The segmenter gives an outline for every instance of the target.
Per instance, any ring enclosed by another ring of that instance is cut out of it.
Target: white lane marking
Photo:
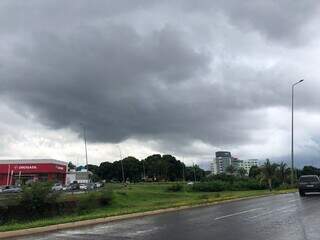
[[[249,219],[253,219],[256,218],[270,214],[274,212],[282,211],[296,206],[297,205],[292,205],[294,204],[290,205],[280,208],[276,209],[266,212],[253,216],[249,217]]]
[[[294,202],[300,200],[298,199],[293,199],[288,201],[289,203]]]
[[[218,220],[230,217],[239,215],[244,214],[250,212],[256,211],[261,209],[263,208],[254,208],[256,209],[252,209],[244,211],[238,212],[231,214],[226,215],[219,217],[215,218],[215,220]]]

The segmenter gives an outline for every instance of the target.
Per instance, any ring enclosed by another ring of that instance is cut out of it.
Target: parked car
[[[187,185],[194,185],[194,182],[188,182]]]
[[[63,188],[62,184],[58,183],[55,183],[52,187],[52,191],[62,191],[63,189]]]
[[[320,180],[318,176],[316,175],[304,175],[299,178],[299,180],[298,187],[300,196],[305,196],[305,193],[310,192],[320,192]]]
[[[14,186],[6,186],[2,191],[2,193],[20,193],[22,190],[20,187]]]
[[[75,191],[80,189],[79,184],[76,180],[75,182],[74,182],[67,186],[67,190],[71,191]]]
[[[103,183],[100,182],[96,182],[95,184],[95,188],[98,188],[103,187]]]
[[[88,190],[88,188],[87,184],[80,184],[79,187],[80,190]]]

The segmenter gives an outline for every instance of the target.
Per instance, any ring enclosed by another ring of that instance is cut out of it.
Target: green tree
[[[261,169],[262,177],[261,181],[262,180],[263,180],[267,181],[268,185],[270,191],[272,191],[272,181],[275,177],[278,166],[278,165],[274,163],[270,163],[270,160],[268,159],[266,159],[266,161],[263,165]]]
[[[76,169],[76,166],[70,161],[68,164],[68,169],[71,170]]]
[[[99,169],[98,174],[100,178],[106,180],[106,181],[110,181],[114,178],[113,165],[112,163],[108,162],[102,162],[99,167]]]
[[[234,174],[236,171],[235,167],[233,165],[229,165],[226,169],[226,171],[225,169],[226,173],[231,174],[229,175],[234,175]]]
[[[258,178],[258,177],[261,173],[261,168],[260,168],[257,166],[252,166],[249,171],[249,177],[252,178]]]
[[[137,182],[142,180],[142,176],[143,172],[142,163],[137,159],[133,157],[129,156],[130,157],[127,157],[122,160],[123,162],[123,166],[125,174],[126,180],[128,180],[133,182]]]
[[[245,175],[246,177],[247,171],[247,170],[241,167],[241,168],[238,169],[237,172],[239,176],[243,178]]]
[[[282,161],[279,165],[278,170],[279,175],[279,179],[283,185],[284,184],[285,184],[287,177],[287,172],[288,174],[287,168],[287,164],[283,162]]]
[[[311,166],[304,166],[301,172],[302,175],[319,175],[319,169],[315,167]]]
[[[191,166],[185,167],[185,177],[187,181],[192,181],[197,180],[195,181],[200,181],[205,178],[205,171],[198,166],[199,165],[193,165],[195,166]],[[194,179],[194,174],[195,176],[196,179]]]

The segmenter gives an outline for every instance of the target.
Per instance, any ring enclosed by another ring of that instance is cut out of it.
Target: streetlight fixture
[[[292,112],[291,121],[291,185],[295,184],[294,183],[294,87],[299,84],[303,82],[304,80],[305,79],[301,79],[301,80],[292,84],[292,91],[291,98],[292,96],[291,103]]]

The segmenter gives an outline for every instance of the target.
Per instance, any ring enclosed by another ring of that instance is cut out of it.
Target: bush
[[[173,192],[179,192],[183,190],[183,185],[178,183],[174,184],[170,186],[167,187],[167,190]]]
[[[266,188],[266,186],[265,185],[261,185],[257,180],[251,179],[241,179],[243,180],[238,180],[233,182],[217,180],[215,180],[208,182],[202,182],[194,184],[192,188],[194,190],[192,191],[209,192],[232,191],[251,190],[261,190]]]
[[[237,181],[233,183],[230,190],[236,191],[243,190],[260,190],[265,189],[265,186],[260,184],[257,180],[249,179],[245,180],[243,180]]]
[[[53,216],[79,213],[104,206],[110,204],[113,196],[112,191],[106,189],[96,192],[91,192],[87,194],[75,195],[68,195],[61,197],[56,193],[51,193],[51,185],[46,183],[36,183],[28,187],[24,187],[23,192],[19,201],[8,201],[8,203],[0,205],[0,225],[12,221],[29,220],[33,220],[45,217],[53,217]]]
[[[113,196],[113,195],[112,191],[107,189],[103,189],[100,193],[101,193],[100,202],[101,205],[104,206],[109,205],[111,203]]]
[[[192,188],[194,191],[207,192],[217,192],[226,190],[229,188],[228,183],[218,180],[217,181],[205,182],[195,183]]]
[[[52,185],[48,183],[43,183],[39,182],[33,184],[29,186],[25,186],[22,193],[21,198],[19,205],[23,206],[28,216],[37,217],[48,215],[51,211],[56,211],[54,210],[57,204],[57,200],[59,195],[59,193],[52,193],[51,190]]]
[[[85,211],[93,209],[100,207],[105,206],[111,203],[112,197],[112,191],[110,190],[101,190],[103,191],[95,192],[91,192],[87,194],[85,194],[79,198],[78,209],[81,213],[81,211]]]
[[[279,190],[285,190],[290,189],[293,187],[289,184],[285,183],[283,184],[282,184],[278,187],[276,188]]]

